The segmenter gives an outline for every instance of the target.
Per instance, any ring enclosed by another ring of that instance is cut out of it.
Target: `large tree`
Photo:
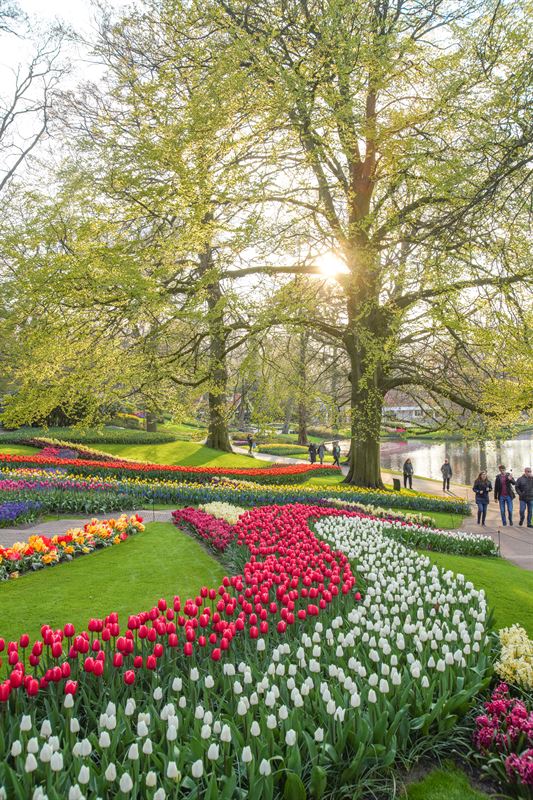
[[[448,359],[455,333],[467,343],[474,329],[496,314],[502,293],[531,279],[531,265],[519,241],[529,178],[532,128],[528,112],[531,65],[527,55],[528,3],[476,0],[213,0],[208,9],[219,28],[224,30],[242,79],[255,86],[259,99],[253,120],[271,129],[281,176],[271,182],[270,197],[308,225],[309,241],[334,251],[346,268],[337,278],[345,309],[335,320],[309,320],[346,351],[350,362],[352,438],[348,481],[367,486],[380,485],[379,437],[383,399],[388,390],[399,387],[419,387],[471,411],[483,412],[481,377],[476,394],[458,372],[466,354]],[[317,272],[311,258],[282,264],[279,256],[268,265],[253,263],[229,274],[234,278],[255,272],[282,273]],[[452,330],[460,308],[461,331]]]

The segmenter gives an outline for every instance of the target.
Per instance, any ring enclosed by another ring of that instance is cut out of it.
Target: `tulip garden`
[[[45,455],[1,457],[0,492],[12,503],[33,503],[47,510],[89,513],[142,508],[155,501],[176,504],[171,518],[177,529],[200,541],[227,573],[218,586],[198,585],[195,596],[154,597],[154,604],[120,619],[112,607],[104,617],[89,616],[84,629],[75,628],[65,607],[63,625],[55,630],[42,621],[41,635],[33,640],[22,629],[16,641],[0,641],[0,798],[51,800],[117,797],[154,800],[168,798],[275,799],[395,797],[398,771],[460,743],[461,756],[514,797],[530,798],[533,785],[533,643],[518,625],[496,636],[485,592],[463,576],[434,566],[428,551],[499,559],[491,537],[436,529],[424,514],[445,509],[466,514],[464,502],[405,492],[393,496],[394,511],[380,506],[392,503],[391,492],[296,483],[323,468],[236,470],[229,476],[205,467],[198,470]],[[147,536],[141,515],[129,514],[86,522],[53,538],[30,532],[26,540],[0,549],[0,580],[30,580],[25,574],[87,557],[97,549],[119,546],[131,537]]]

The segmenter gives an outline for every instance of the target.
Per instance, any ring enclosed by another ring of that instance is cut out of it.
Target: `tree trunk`
[[[349,322],[348,334],[345,339],[346,349],[350,359],[350,371],[351,395],[350,400],[351,432],[350,455],[346,483],[369,488],[382,488],[380,461],[380,439],[382,412],[384,397],[383,380],[387,362],[387,340],[390,321],[386,312],[379,305],[379,294],[373,284],[372,276],[375,272],[370,253],[361,262],[367,266],[360,282],[354,281],[347,306]]]
[[[307,429],[308,419],[307,394],[307,355],[309,335],[308,331],[303,331],[300,335],[300,347],[298,371],[298,445],[308,445]]]
[[[372,488],[382,488],[380,460],[380,427],[383,402],[383,394],[377,387],[359,388],[356,383],[352,388],[351,417],[351,438],[348,473],[344,482],[355,485]]]
[[[287,435],[290,430],[290,425],[292,417],[293,406],[293,402],[292,398],[288,400],[286,405],[285,410],[284,422],[281,433]]]
[[[146,412],[146,432],[157,432],[157,419],[156,415],[151,412]]]
[[[223,313],[222,294],[219,281],[215,280],[209,287],[208,299],[209,325],[210,330],[209,353],[209,389],[208,398],[209,414],[208,431],[206,446],[227,452],[233,452],[228,431],[226,395],[228,376],[227,371],[225,349],[226,343]]]

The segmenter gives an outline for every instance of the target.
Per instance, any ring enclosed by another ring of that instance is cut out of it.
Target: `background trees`
[[[487,0],[305,0],[287,2],[220,0],[198,3],[150,2],[115,19],[104,15],[92,50],[106,70],[102,81],[65,94],[57,119],[64,160],[39,192],[15,194],[3,226],[4,295],[11,298],[4,331],[18,334],[5,356],[20,389],[9,404],[12,421],[30,421],[61,394],[74,398],[82,384],[96,398],[90,408],[131,395],[140,397],[148,412],[185,406],[205,392],[209,410],[209,445],[230,449],[227,427],[236,400],[228,395],[228,375],[246,390],[256,418],[299,419],[300,441],[306,441],[306,419],[314,406],[324,416],[350,402],[351,446],[349,481],[370,487],[380,484],[379,437],[384,396],[395,388],[426,398],[448,418],[461,411],[461,424],[478,425],[493,417],[513,419],[531,400],[517,385],[529,355],[531,265],[527,242],[532,124],[527,112],[532,69],[526,53],[527,6]]]

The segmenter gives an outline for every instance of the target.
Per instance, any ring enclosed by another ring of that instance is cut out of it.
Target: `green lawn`
[[[33,637],[39,636],[41,625],[47,623],[55,628],[71,621],[77,629],[85,628],[90,617],[101,617],[116,610],[123,624],[127,622],[127,616],[152,607],[161,596],[170,599],[176,594],[186,597],[195,596],[202,585],[217,587],[224,575],[223,567],[194,540],[169,523],[149,523],[144,533],[138,534],[119,544],[53,567],[0,584],[0,637],[11,640],[27,632]]]
[[[116,456],[142,461],[149,461],[154,463],[174,465],[230,467],[240,467],[251,468],[272,466],[269,462],[261,461],[245,455],[224,453],[207,447],[197,442],[176,441],[171,443],[138,445],[110,444],[99,445],[98,449],[112,454]]]
[[[485,800],[490,796],[473,788],[468,778],[464,773],[453,766],[447,764],[445,769],[437,769],[428,774],[425,779],[415,784],[411,784],[402,796],[409,800]]]
[[[519,623],[528,631],[529,636],[533,638],[533,572],[519,567],[501,558],[471,557],[426,552],[433,562],[456,573],[461,573],[479,589],[484,589],[493,612],[496,629]]]
[[[38,454],[39,452],[38,448],[33,447],[24,445],[12,444],[2,444],[0,439],[0,452],[10,454],[17,455]]]

